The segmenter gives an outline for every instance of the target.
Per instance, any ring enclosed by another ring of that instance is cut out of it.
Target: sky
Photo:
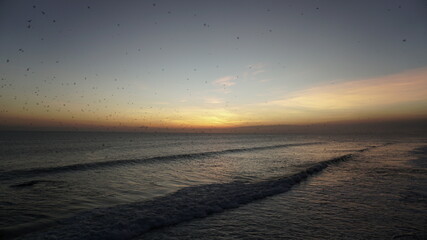
[[[331,122],[427,119],[427,2],[423,0],[316,1],[312,0],[266,1],[132,1],[0,0],[0,129],[31,128],[59,129],[64,128],[143,129],[158,128],[177,129],[318,124]]]

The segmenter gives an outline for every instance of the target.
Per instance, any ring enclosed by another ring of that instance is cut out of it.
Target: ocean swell
[[[312,175],[321,171],[330,165],[351,159],[353,155],[348,154],[339,157],[317,163],[293,175],[259,182],[244,182],[238,181],[221,184],[211,184],[184,188],[172,194],[146,201],[126,204],[107,208],[99,208],[78,214],[73,217],[60,221],[55,227],[25,236],[22,239],[131,239],[153,229],[176,224],[196,218],[200,218],[245,204],[274,195],[286,192],[298,183]]]
[[[315,142],[311,143],[305,143],[287,144],[267,146],[247,148],[230,149],[218,151],[214,151],[197,153],[181,154],[138,159],[133,159],[115,160],[99,162],[82,163],[55,167],[23,169],[8,171],[0,171],[0,180],[9,180],[19,178],[23,178],[54,174],[72,171],[82,171],[95,169],[109,167],[114,167],[132,164],[148,163],[149,162],[166,161],[209,157],[224,154],[253,151],[273,149],[280,148],[320,144],[320,142]]]

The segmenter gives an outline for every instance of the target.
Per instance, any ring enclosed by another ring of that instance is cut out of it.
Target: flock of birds
[[[115,84],[115,92],[110,89],[108,97],[103,91],[97,92],[100,88],[99,83],[99,74],[93,75],[95,85],[87,87],[87,83],[92,81],[86,76],[82,79],[69,82],[65,81],[60,81],[61,77],[54,74],[54,75],[43,80],[43,85],[36,85],[31,91],[24,94],[16,94],[12,96],[8,93],[15,93],[20,91],[28,86],[21,86],[14,83],[13,79],[8,80],[6,76],[1,77],[0,87],[5,94],[0,93],[0,99],[7,100],[0,104],[0,113],[27,113],[27,117],[33,114],[40,115],[43,111],[45,116],[49,116],[49,120],[56,122],[60,125],[67,124],[71,124],[69,120],[80,119],[81,117],[98,121],[112,121],[121,126],[125,124],[120,121],[124,114],[119,111],[111,111],[108,109],[116,109],[122,105],[116,102],[124,102],[122,101],[113,101],[116,95],[120,98],[130,93],[131,85],[123,86],[117,77],[111,81]],[[162,106],[152,107],[154,106],[138,106],[143,118],[134,118],[133,121],[138,122],[144,122],[144,127],[149,126],[153,124],[158,125],[164,123],[166,126],[171,117],[166,117],[162,120],[155,118],[157,108],[159,114],[162,110]],[[26,67],[23,76],[26,80],[25,85],[33,86],[36,81],[32,74],[35,74],[37,68]],[[26,28],[31,30],[36,22],[32,19],[26,19]],[[38,5],[33,5],[32,8],[46,18],[49,14],[44,10],[38,10]],[[62,94],[65,88],[73,100],[66,100]],[[173,118],[178,119],[183,117],[179,115],[179,110],[177,109]],[[26,53],[24,48],[18,48],[18,53],[22,55]],[[6,64],[13,64],[13,59],[7,57]],[[135,105],[134,101],[126,101],[126,105]],[[57,19],[50,19],[51,24],[57,23]],[[191,97],[191,90],[189,86],[186,90]],[[210,27],[209,23],[203,23],[203,27]],[[86,6],[87,10],[92,10],[92,6]],[[55,60],[54,63],[59,64],[60,60]],[[46,61],[40,61],[39,64],[45,64]],[[81,83],[85,86],[82,92]],[[152,7],[156,7],[156,3],[152,3]],[[141,47],[136,50],[141,53]],[[123,93],[118,93],[117,91],[127,91]],[[170,10],[166,14],[173,14]],[[120,27],[120,23],[117,23],[116,27]],[[53,62],[46,62],[52,66]],[[189,76],[185,80],[190,81]],[[207,79],[203,83],[208,84]],[[226,84],[222,88],[227,89]],[[66,113],[64,116],[58,113]],[[193,72],[198,70],[194,67]],[[239,35],[235,39],[240,39]],[[215,68],[220,68],[217,64]],[[157,91],[152,94],[157,95]],[[89,118],[88,114],[93,114]],[[10,104],[11,99],[14,103]],[[160,70],[164,72],[165,68]],[[40,40],[44,40],[43,36]],[[74,125],[78,126],[78,122]]]
[[[0,114],[5,114],[12,112],[27,113],[27,116],[44,112],[44,116],[49,116],[50,120],[63,125],[65,120],[69,125],[71,120],[83,120],[81,119],[100,121],[106,122],[111,121],[121,126],[125,124],[123,121],[123,112],[119,111],[124,104],[133,106],[138,104],[126,97],[127,95],[134,94],[134,87],[121,81],[116,77],[109,80],[101,80],[98,74],[92,75],[93,81],[89,80],[88,75],[78,80],[66,81],[59,81],[62,77],[55,74],[49,78],[43,79],[43,85],[33,85],[35,81],[32,74],[36,73],[37,68],[26,67],[23,76],[29,84],[26,86],[20,86],[14,83],[13,79],[8,79],[6,75],[2,74],[0,85],[1,90],[0,95]],[[143,103],[139,103],[138,111],[141,116],[129,120],[135,122],[144,122],[145,126],[153,124],[158,125],[162,123],[166,125],[169,120],[182,118],[179,113],[178,109],[170,116],[160,120],[154,116],[162,111],[162,106],[147,106]],[[27,89],[29,85],[34,87],[23,95],[16,94],[12,96],[9,94],[19,92],[18,88],[23,88]],[[38,5],[33,5],[32,8],[43,16],[47,17],[50,15],[44,10],[38,10]],[[36,22],[32,19],[26,19],[26,28],[31,30]],[[17,49],[18,55],[23,55],[27,53],[24,48]],[[13,64],[13,58],[5,58],[5,64]],[[47,62],[47,64],[60,64],[59,59],[52,62]],[[206,28],[210,28],[210,24],[205,22],[201,25]],[[57,24],[57,19],[50,19],[51,24]],[[184,89],[191,95],[190,87]],[[92,6],[86,6],[87,10],[92,10]],[[64,92],[67,92],[69,96],[63,97]],[[138,53],[142,51],[142,48],[137,48]],[[204,84],[208,84],[208,80],[203,80]],[[224,84],[222,89],[226,90],[227,86]],[[156,3],[152,3],[152,7],[156,7]],[[236,36],[236,40],[240,40],[240,36]],[[229,103],[227,101],[224,106],[227,107]],[[173,14],[170,10],[166,14]],[[117,23],[116,27],[120,27],[120,23]],[[40,61],[39,64],[44,64],[44,61]],[[165,68],[160,68],[163,73]],[[152,93],[157,96],[157,91]],[[404,43],[408,39],[402,39]],[[189,76],[185,80],[190,81]],[[266,30],[271,33],[272,29]],[[198,70],[194,67],[193,72]],[[272,10],[268,9],[265,11],[269,12]],[[124,54],[128,56],[128,51]],[[217,64],[215,68],[220,68]],[[106,89],[108,85],[111,89]],[[114,90],[110,87],[114,85]],[[106,83],[99,85],[100,82]],[[316,10],[320,10],[317,6]]]
[[[25,87],[14,83],[13,79],[9,79],[5,76],[1,77],[0,87],[2,90],[0,93],[0,104],[0,114],[17,113],[27,113],[27,117],[33,114],[40,114],[44,112],[43,116],[48,116],[52,122],[56,122],[60,126],[66,124],[71,125],[69,120],[80,119],[82,115],[88,116],[88,114],[93,114],[89,118],[98,121],[113,121],[116,125],[121,126],[125,124],[121,122],[122,113],[118,110],[112,111],[109,109],[117,109],[121,104],[115,103],[116,107],[113,107],[115,95],[123,96],[130,93],[121,93],[117,94],[117,91],[125,91],[133,87],[128,84],[126,87],[122,85],[117,77],[112,80],[116,85],[114,91],[110,91],[109,97],[104,93],[97,94],[99,87],[97,84],[83,90],[77,86],[83,82],[84,86],[90,81],[86,75],[83,81],[64,82],[60,82],[60,77],[54,75],[49,79],[43,79],[43,86],[37,85],[30,91],[23,95],[21,94],[9,95],[9,93],[22,91]],[[151,125],[154,120],[149,117],[153,115],[153,106],[140,106],[138,110],[146,112],[141,112],[143,118],[135,118],[131,120],[145,122],[145,125]],[[36,73],[32,68],[26,67],[23,75],[26,79],[26,85],[32,86],[34,81],[32,74]],[[63,92],[59,88],[68,88],[66,91],[73,95],[72,100],[67,100],[58,93]],[[34,22],[33,19],[26,19],[26,29],[32,30]],[[19,47],[18,54],[25,54],[25,50]],[[47,16],[46,10],[40,10],[41,16]],[[13,64],[12,59],[7,57],[6,64]],[[134,101],[126,101],[126,105],[135,105]],[[32,5],[33,10],[39,9],[36,5]],[[52,18],[51,23],[54,24],[58,21]],[[87,6],[88,11],[92,9],[92,6]],[[55,60],[55,64],[59,64],[59,60]],[[156,8],[156,2],[151,5]],[[141,53],[141,47],[136,50]],[[60,113],[66,113],[61,118]],[[74,126],[79,126],[78,121]],[[92,77],[98,78],[98,74]],[[167,119],[161,120],[167,123]],[[209,27],[208,23],[203,26]],[[168,10],[168,14],[173,13]],[[118,22],[117,27],[121,27]],[[41,65],[45,61],[40,61]],[[163,67],[161,71],[166,71]],[[158,95],[155,91],[153,95]],[[156,126],[160,123],[156,121]],[[187,87],[187,91],[191,90]],[[80,100],[76,100],[77,96]],[[175,113],[179,113],[178,109]],[[31,121],[28,125],[32,125]],[[39,40],[44,40],[44,37]],[[86,98],[91,100],[84,100]]]

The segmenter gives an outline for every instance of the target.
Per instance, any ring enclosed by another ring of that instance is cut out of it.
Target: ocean
[[[255,239],[427,239],[427,137],[387,135],[290,135],[124,133],[85,132],[0,132],[0,237],[4,239]]]

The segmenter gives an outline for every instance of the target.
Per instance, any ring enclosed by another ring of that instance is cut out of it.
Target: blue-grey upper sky
[[[83,1],[22,1],[2,0],[0,4],[0,70],[1,78],[0,117],[9,121],[36,119],[58,124],[82,123],[107,125],[186,126],[230,126],[308,122],[349,119],[362,115],[368,117],[382,109],[381,114],[372,117],[393,117],[419,113],[426,105],[427,97],[423,97],[426,90],[427,44],[427,2],[422,0],[330,1]],[[378,97],[367,103],[359,99],[366,99],[372,85],[377,90],[385,89],[390,95]],[[348,93],[349,89],[358,89],[352,98],[338,96],[339,92]],[[406,84],[402,94],[396,91],[407,79],[416,79]],[[335,102],[322,102],[329,97]],[[391,111],[397,108],[409,111]],[[402,101],[390,101],[394,97]]]

